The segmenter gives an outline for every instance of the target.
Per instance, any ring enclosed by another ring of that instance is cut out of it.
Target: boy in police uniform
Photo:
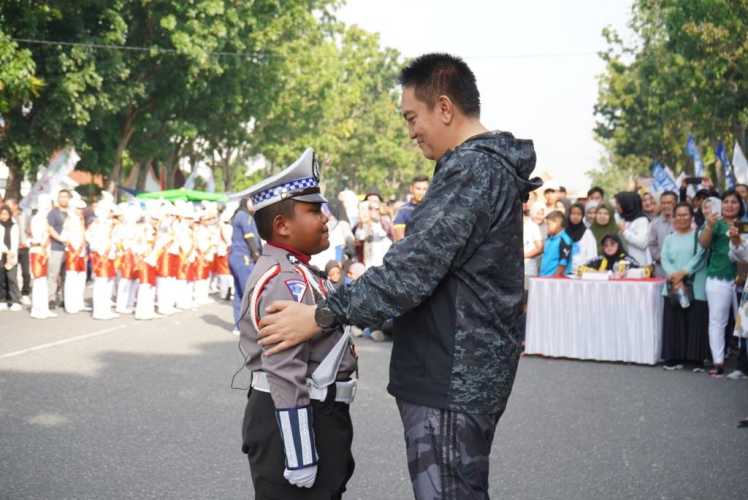
[[[357,367],[348,329],[341,329],[277,354],[263,357],[262,349],[256,342],[260,321],[266,308],[276,300],[292,300],[307,304],[315,304],[326,297],[329,289],[317,270],[309,266],[310,256],[328,248],[327,219],[320,207],[326,201],[319,190],[319,168],[313,150],[307,149],[295,163],[283,172],[260,183],[252,189],[250,195],[256,208],[255,219],[260,235],[267,243],[246,284],[239,321],[241,350],[246,357],[246,367],[253,373],[243,425],[243,452],[247,453],[257,499],[340,499],[355,466],[351,452],[352,430],[349,407],[355,393],[356,381],[351,378]]]

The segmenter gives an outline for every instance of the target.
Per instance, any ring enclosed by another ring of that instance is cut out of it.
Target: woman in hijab
[[[7,205],[0,208],[0,311],[8,310],[15,311],[20,311],[22,308],[20,301],[21,297],[17,283],[18,257],[20,234],[19,226],[14,222],[10,208]]]
[[[566,232],[573,241],[571,259],[571,266],[567,266],[567,274],[575,274],[578,267],[594,258],[598,256],[597,245],[594,235],[587,227],[584,221],[584,209],[583,205],[577,203],[570,206],[566,222]]]
[[[621,239],[625,244],[631,257],[637,261],[641,266],[647,266],[651,264],[651,256],[649,250],[649,222],[643,211],[641,198],[637,192],[622,192],[615,196],[619,214],[623,220],[619,225],[621,233]]]
[[[621,261],[628,262],[630,268],[636,268],[641,266],[637,261],[627,254],[619,236],[610,234],[604,236],[602,240],[602,252],[600,256],[587,262],[585,266],[601,272],[614,270],[617,263]]]
[[[619,236],[619,229],[614,219],[614,211],[608,203],[603,203],[597,209],[594,221],[591,227],[591,229],[596,241],[598,255],[602,254],[602,240],[607,235]]]

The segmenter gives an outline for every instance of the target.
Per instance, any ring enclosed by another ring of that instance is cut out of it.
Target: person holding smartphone
[[[706,295],[709,308],[709,343],[714,365],[709,374],[715,377],[722,377],[724,373],[725,343],[725,329],[729,320],[729,314],[735,298],[735,280],[738,273],[734,255],[730,253],[730,243],[740,245],[740,237],[737,224],[745,212],[739,195],[734,191],[727,191],[722,197],[721,215],[713,210],[705,211],[705,224],[699,238],[702,246],[711,251],[707,268]]]

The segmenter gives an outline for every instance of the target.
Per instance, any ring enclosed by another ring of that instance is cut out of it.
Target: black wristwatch
[[[331,311],[325,300],[319,302],[315,310],[315,314],[314,319],[318,326],[323,329],[330,329],[337,325],[338,321],[336,315]]]

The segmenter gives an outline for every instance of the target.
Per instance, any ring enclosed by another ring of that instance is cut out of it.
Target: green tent
[[[202,201],[227,202],[227,196],[223,193],[211,193],[181,188],[179,189],[175,189],[157,192],[151,192],[138,194],[135,198],[142,200],[148,200],[161,199],[171,201],[177,201],[177,200],[198,202],[196,201]]]

